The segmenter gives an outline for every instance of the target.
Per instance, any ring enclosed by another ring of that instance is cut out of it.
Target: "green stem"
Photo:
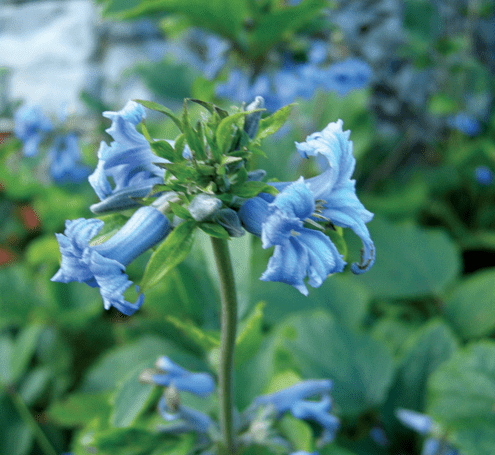
[[[46,455],[58,455],[56,451],[49,440],[40,427],[22,398],[13,386],[4,386],[13,403],[17,411],[26,425],[29,427],[42,451]]]
[[[235,454],[236,449],[234,440],[233,417],[233,409],[234,405],[233,400],[233,366],[236,335],[237,313],[237,304],[234,275],[228,247],[227,240],[212,237],[211,240],[217,268],[219,276],[221,297],[221,337],[219,371],[219,386],[220,422],[222,437],[220,449],[222,454],[231,455]]]

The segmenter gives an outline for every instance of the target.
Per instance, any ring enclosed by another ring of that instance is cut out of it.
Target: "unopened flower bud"
[[[164,390],[164,395],[165,399],[168,410],[172,413],[178,412],[180,405],[180,395],[179,391],[176,386],[172,384]]]
[[[258,130],[262,112],[255,112],[251,114],[245,116],[244,130],[252,140],[256,135]],[[264,108],[265,104],[263,97],[257,96],[253,102],[246,107],[246,111],[250,111]]]
[[[188,207],[189,212],[194,219],[199,222],[208,220],[220,209],[222,205],[222,201],[212,196],[205,194],[197,194],[191,202]]]

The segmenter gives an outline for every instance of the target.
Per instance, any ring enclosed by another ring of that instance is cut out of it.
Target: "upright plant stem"
[[[234,455],[236,450],[234,438],[233,421],[233,366],[236,335],[237,313],[237,302],[234,277],[232,265],[228,247],[227,240],[212,237],[211,239],[220,282],[221,300],[221,337],[219,371],[219,380],[220,422],[222,435],[221,452],[225,455]]]

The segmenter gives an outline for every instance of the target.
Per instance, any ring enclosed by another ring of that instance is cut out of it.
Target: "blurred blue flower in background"
[[[289,410],[295,418],[314,421],[323,427],[323,433],[320,442],[323,445],[334,440],[336,433],[340,426],[340,420],[330,413],[332,406],[332,400],[330,396],[330,392],[333,384],[331,380],[306,380],[287,388],[274,393],[257,397],[247,411],[247,414],[251,414],[260,406],[272,406],[279,417]],[[306,399],[320,395],[320,401],[310,401]]]
[[[204,373],[192,373],[176,364],[167,357],[165,356],[159,358],[155,365],[158,371],[154,370],[146,370],[140,379],[145,382],[151,382],[157,385],[166,387],[173,385],[180,391],[186,391],[192,393],[201,397],[205,397],[211,394],[215,388],[215,383],[211,375]]]
[[[486,166],[478,166],[475,170],[475,177],[477,181],[480,185],[487,186],[491,185],[493,183],[494,179],[494,174],[492,170]]]
[[[435,436],[439,431],[438,427],[431,418],[427,415],[401,408],[398,408],[395,413],[397,418],[406,426],[416,431],[422,435],[431,435],[425,441],[421,455],[459,455],[459,452],[455,449],[446,441]]]
[[[127,265],[148,249],[165,238],[171,230],[170,223],[166,216],[152,206],[139,208],[122,228],[106,242],[90,246],[89,242],[103,227],[103,221],[96,219],[79,219],[66,221],[66,228],[63,234],[56,234],[62,257],[60,269],[50,280],[65,283],[73,281],[84,282],[92,287],[99,287],[103,299],[105,310],[113,306],[126,315],[131,315],[142,305],[145,295],[140,295],[136,303],[127,302],[124,298],[123,293],[132,283],[124,272]]]
[[[465,113],[459,113],[455,116],[447,118],[447,123],[450,127],[459,131],[471,137],[476,136],[481,133],[481,125],[479,121],[475,118]]]
[[[130,197],[145,197],[156,183],[163,183],[164,170],[154,164],[167,161],[152,153],[151,148],[145,137],[136,130],[136,126],[145,116],[145,110],[141,105],[133,101],[129,101],[123,109],[117,112],[104,112],[102,115],[112,120],[112,126],[105,131],[115,140],[109,146],[102,140],[98,153],[98,163],[94,172],[89,176],[88,180],[101,201],[111,197],[115,200],[115,206],[119,209],[134,207],[140,205]],[[96,205],[90,208],[95,212],[103,211]],[[114,187],[111,186],[110,181],[114,182]],[[110,209],[105,206],[105,211]]]
[[[68,183],[79,183],[86,179],[90,172],[90,167],[80,164],[81,155],[77,136],[72,133],[62,136],[56,136],[53,144],[48,153],[48,157],[50,161],[50,172],[53,179],[57,184]]]
[[[363,273],[371,267],[375,260],[375,248],[365,223],[370,222],[374,215],[365,209],[355,194],[355,181],[351,179],[355,164],[352,143],[349,139],[350,131],[343,132],[342,128],[343,122],[340,120],[328,125],[323,131],[309,135],[305,143],[296,143],[297,150],[303,158],[321,155],[328,161],[329,167],[320,175],[306,180],[302,178],[293,183],[289,182],[269,183],[281,192],[275,197],[267,194],[262,194],[245,202],[238,213],[246,230],[262,238],[263,249],[275,245],[275,250],[261,279],[265,281],[278,281],[290,284],[306,296],[308,292],[303,280],[308,276],[310,286],[319,287],[329,274],[343,271],[345,263],[337,249],[327,236],[321,232],[304,227],[304,221],[312,224],[321,219],[341,227],[349,227],[360,237],[363,243],[361,262],[352,265],[352,271],[357,274]]]
[[[24,144],[24,155],[29,156],[34,156],[39,152],[38,147],[41,141],[43,140],[47,133],[53,130],[53,126],[51,122],[43,113],[39,106],[24,105],[14,113],[14,119],[15,124],[14,129],[14,133]]]

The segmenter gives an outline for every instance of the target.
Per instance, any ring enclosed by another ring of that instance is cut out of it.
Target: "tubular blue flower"
[[[78,144],[78,140],[75,134],[71,133],[64,136],[57,136],[49,152],[49,158],[51,162],[50,169],[51,175],[55,182],[60,184],[65,183],[78,183],[84,180],[89,175],[89,167],[79,164],[80,158],[80,150]]]
[[[122,228],[112,237],[104,243],[93,245],[89,244],[90,240],[103,228],[103,221],[96,219],[79,219],[66,221],[66,228],[64,234],[56,234],[62,257],[61,266],[58,272],[52,277],[52,281],[67,283],[72,281],[83,282],[92,287],[99,287],[104,303],[104,308],[108,310],[112,305],[126,315],[130,315],[140,308],[144,299],[144,295],[140,295],[136,303],[127,302],[124,298],[123,293],[132,283],[124,272],[127,265],[148,249],[165,238],[170,231],[170,223],[166,216],[152,206],[139,208]]]
[[[176,364],[167,357],[164,356],[159,358],[155,365],[162,373],[151,374],[151,379],[155,384],[166,387],[173,385],[180,391],[186,391],[197,395],[201,397],[206,397],[214,391],[215,387],[215,383],[211,375],[204,373],[192,373]]]
[[[128,194],[130,189],[132,196],[144,194],[148,194],[154,185],[163,182],[164,170],[154,164],[166,162],[166,160],[153,154],[147,139],[136,130],[136,126],[145,116],[144,108],[136,102],[129,101],[121,111],[115,112],[104,112],[102,115],[112,120],[112,126],[106,130],[114,140],[109,147],[105,142],[101,142],[98,154],[99,160],[95,171],[87,178],[101,201],[112,196],[121,195],[126,201],[126,208],[138,206],[138,203],[129,198]],[[112,189],[109,179],[113,180],[115,185]]]
[[[260,406],[265,406],[272,405],[279,416],[293,408],[293,406],[302,400],[317,395],[323,395],[328,394],[331,390],[334,383],[330,380],[307,380],[298,383],[292,386],[270,394],[260,396],[256,398],[251,406],[252,409],[256,409]]]
[[[245,202],[238,212],[244,227],[250,232],[262,238],[263,249],[275,245],[275,250],[261,279],[265,281],[278,281],[290,284],[304,294],[309,295],[304,280],[308,275],[310,286],[319,287],[329,274],[343,271],[345,263],[334,244],[321,232],[304,227],[304,221],[315,221],[314,214],[318,202],[320,215],[338,226],[349,227],[362,239],[364,247],[362,251],[361,263],[352,265],[352,271],[359,274],[369,269],[375,261],[374,246],[365,223],[370,221],[373,216],[359,201],[355,193],[355,181],[350,179],[355,165],[355,160],[352,154],[352,143],[348,140],[349,132],[342,132],[342,120],[330,124],[320,133],[313,133],[304,144],[295,143],[299,153],[305,158],[320,155],[327,159],[329,166],[322,174],[307,180],[301,178],[293,183],[288,182],[272,183],[280,192],[275,198],[267,194],[262,194]]]
[[[207,433],[213,424],[212,419],[207,415],[201,412],[180,404],[179,404],[177,409],[171,410],[168,405],[166,398],[162,396],[158,405],[158,409],[163,418],[168,421],[180,420],[177,425],[164,428],[164,431],[176,433],[190,432],[194,432],[202,434]]]
[[[33,106],[25,105],[15,112],[14,117],[15,124],[14,128],[14,132],[17,137],[24,142],[24,156],[35,156],[38,152],[38,146],[48,132],[52,131],[53,127],[51,122],[42,112],[40,106]]]

